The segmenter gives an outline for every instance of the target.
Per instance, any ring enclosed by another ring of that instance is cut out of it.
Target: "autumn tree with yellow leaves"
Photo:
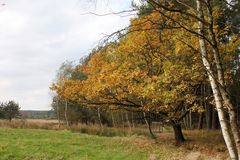
[[[213,101],[216,106],[225,140],[232,158],[236,160],[238,148],[231,148],[234,144],[238,146],[238,131],[235,124],[236,120],[236,111],[227,92],[228,87],[232,82],[232,76],[236,73],[232,66],[228,66],[234,59],[239,42],[239,36],[232,34],[228,34],[231,30],[231,26],[227,24],[223,26],[218,23],[219,19],[223,16],[221,6],[217,2],[203,1],[197,0],[190,3],[183,1],[160,1],[150,0],[144,3],[145,7],[142,13],[138,17],[131,20],[131,25],[125,30],[116,33],[123,31],[125,36],[120,35],[119,39],[100,47],[92,52],[90,58],[86,63],[78,65],[77,69],[86,75],[87,78],[83,80],[66,80],[61,86],[57,83],[52,86],[53,90],[66,99],[80,104],[84,104],[88,107],[96,106],[110,110],[115,107],[133,112],[150,113],[161,117],[164,121],[172,126],[175,134],[175,139],[177,143],[183,142],[184,138],[181,129],[181,121],[190,111],[197,112],[203,112],[203,106],[201,106],[201,100],[206,98],[198,95],[200,85],[208,79],[213,92],[213,96],[208,97],[209,101]],[[230,114],[231,127],[234,138],[231,137],[230,129],[227,125],[227,120],[224,114],[226,111]]]
[[[154,21],[162,21],[161,16],[155,12],[145,17],[133,19],[129,34],[118,42],[112,43],[100,49],[93,52],[90,60],[85,65],[77,66],[88,76],[87,80],[75,80],[65,81],[64,87],[60,87],[57,83],[53,88],[61,95],[69,100],[84,104],[106,107],[117,106],[121,108],[135,112],[139,112],[155,114],[163,117],[166,122],[172,125],[175,132],[175,138],[177,143],[183,142],[184,138],[181,131],[181,121],[190,110],[199,111],[202,109],[199,105],[196,94],[196,89],[200,82],[204,79],[205,75],[201,66],[201,62],[194,50],[179,43],[179,37],[171,29],[158,29],[156,24],[153,31]],[[184,35],[184,31],[178,33]]]

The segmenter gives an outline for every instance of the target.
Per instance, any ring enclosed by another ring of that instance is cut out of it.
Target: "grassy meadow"
[[[22,129],[0,128],[0,159],[3,160],[62,160],[66,159],[75,160],[96,160],[100,159],[113,160],[120,160],[124,159],[129,160],[137,159],[140,160],[144,160],[148,156],[146,152],[140,147],[134,147],[129,144],[113,138],[94,136],[84,134],[72,133],[69,131],[59,131],[36,129]]]
[[[224,160],[227,158],[227,154],[219,132],[206,133],[206,131],[189,131],[184,133],[188,141],[181,146],[175,146],[172,133],[162,133],[158,135],[157,139],[152,139],[146,136],[138,136],[140,135],[106,137],[106,136],[91,135],[74,132],[67,130],[29,129],[25,128],[12,128],[4,127],[0,129],[0,160],[202,160],[206,159],[219,160]]]

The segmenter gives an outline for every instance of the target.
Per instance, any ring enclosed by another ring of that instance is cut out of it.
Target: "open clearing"
[[[62,131],[35,129],[22,129],[0,128],[0,159],[3,160],[163,160],[174,160],[189,159],[193,160],[204,159],[225,159],[215,154],[213,157],[210,152],[210,157],[194,150],[195,145],[191,145],[185,144],[188,146],[177,147],[170,143],[166,144],[166,140],[162,139],[163,142],[156,143],[155,141],[145,137],[134,136],[130,137],[102,137],[90,135],[75,133],[66,130]],[[224,153],[226,151],[220,151]]]

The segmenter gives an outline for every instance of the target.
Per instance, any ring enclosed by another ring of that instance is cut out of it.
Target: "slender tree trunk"
[[[123,115],[123,111],[121,111],[121,117],[123,129],[125,127],[124,116]]]
[[[114,116],[112,112],[111,111],[111,115],[113,126],[114,127],[116,127]]]
[[[68,114],[67,116],[68,106],[67,100],[65,103],[65,118],[67,127],[69,127]]]
[[[201,112],[199,115],[198,128],[199,130],[203,129],[203,119],[204,115],[203,117],[204,114]]]
[[[201,84],[200,90],[201,94],[200,92],[201,96],[200,105],[203,106],[204,106],[204,100],[205,102],[204,97],[205,99],[204,93],[205,95],[204,90],[205,84]],[[199,130],[203,129],[203,125],[204,113],[202,112],[201,111],[199,115],[198,126],[198,130]]]
[[[213,79],[212,75],[213,76],[212,72],[209,68],[208,71],[209,72],[210,72],[209,78],[213,92],[214,98],[216,105],[217,110],[220,123],[222,131],[223,136],[229,152],[231,159],[237,160],[238,158],[237,150],[235,146],[235,143],[232,141],[231,136],[230,129],[228,127],[227,121],[224,114],[223,104],[221,96],[221,94],[217,85],[217,82]],[[204,63],[206,63],[205,58],[203,58]]]
[[[177,123],[172,123],[172,128],[173,126],[175,140],[176,144],[180,144],[184,142],[185,140],[185,139],[182,132],[181,124]]]
[[[210,20],[209,27],[209,33],[211,40],[213,44],[212,48],[213,52],[213,54],[217,70],[217,72],[218,80],[220,84],[217,84],[221,87],[219,87],[224,103],[227,107],[228,108],[228,112],[230,119],[230,123],[235,142],[237,146],[238,154],[240,157],[240,133],[238,129],[237,118],[236,109],[232,103],[229,97],[228,98],[228,94],[226,91],[225,83],[224,78],[224,74],[221,59],[217,41],[216,38],[216,36],[214,30],[214,24],[213,11],[211,6],[210,1],[207,1],[208,5],[208,15]]]
[[[152,138],[155,138],[156,137],[152,131],[151,124],[151,122],[147,119],[146,114],[147,113],[143,112],[144,120],[147,125],[149,132]]]
[[[101,119],[100,108],[98,108],[97,111],[98,116],[99,124],[101,128],[103,127]]]
[[[186,116],[185,117],[186,129],[190,129],[189,116],[189,114]],[[185,110],[186,112],[187,108],[185,105]]]
[[[131,113],[131,117],[132,127],[135,128],[134,117],[134,115],[132,111]]]
[[[238,151],[238,155],[240,156],[240,133],[238,127],[237,112],[236,114],[237,110],[236,109],[231,102],[228,96],[227,95],[226,91],[223,89],[221,89],[221,92],[224,102],[225,105],[228,106],[228,111],[230,119],[230,123],[232,131],[234,138]]]
[[[192,129],[192,111],[190,109],[189,116],[189,128]]]
[[[236,98],[236,102],[237,114],[237,122],[239,126],[239,105],[238,98]]]
[[[207,104],[206,100],[204,99],[205,98],[205,94],[208,95],[209,95],[209,91],[210,93],[208,86],[207,88],[206,84],[204,84],[203,89],[203,98],[204,96],[203,100],[204,98],[203,102],[203,104],[205,111],[205,115],[206,125],[206,129],[209,130],[210,129],[209,124],[209,117],[210,119],[209,114],[209,106]]]
[[[207,122],[206,120],[207,125],[207,129],[210,130],[212,129],[212,118],[213,120],[212,113],[213,109],[212,108],[214,107],[207,105],[206,106],[206,110],[207,120],[206,118]]]
[[[212,115],[212,129],[214,130],[218,129],[218,119],[217,112],[214,108],[213,110]]]
[[[231,134],[227,124],[227,121],[224,114],[223,104],[221,95],[217,82],[214,77],[214,73],[209,62],[208,63],[206,47],[204,39],[203,40],[202,36],[199,36],[199,40],[201,55],[203,63],[203,64],[207,72],[211,86],[212,89],[215,102],[218,113],[220,123],[222,131],[223,137],[227,146],[231,159],[236,160],[238,160],[238,156],[236,147],[234,143],[234,141],[232,141]],[[196,0],[197,4],[198,18],[203,19],[204,19],[203,16],[201,0]],[[204,27],[202,22],[200,20],[198,23],[198,33],[201,35],[205,35],[202,33],[204,33],[203,29]]]
[[[61,124],[60,119],[59,106],[59,99],[57,97],[57,103],[56,107],[57,113],[58,125],[58,127],[59,129]]]
[[[125,113],[125,114],[128,126],[129,126],[130,132],[132,130],[131,125],[131,123],[129,119],[128,112]]]
[[[187,129],[187,125],[186,118],[186,115],[183,119],[185,129]]]

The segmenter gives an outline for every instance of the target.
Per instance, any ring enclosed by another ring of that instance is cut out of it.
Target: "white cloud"
[[[112,0],[101,1],[95,6],[84,0],[40,0],[8,0],[5,7],[0,8],[0,97],[0,101],[10,100],[14,100],[19,102],[22,109],[26,109],[41,110],[50,109],[51,100],[49,94],[49,87],[56,74],[56,71],[61,63],[66,60],[77,60],[88,53],[97,41],[103,37],[102,33],[109,34],[128,25],[128,20],[130,17],[121,18],[120,16],[114,15],[102,17],[91,15],[83,15],[83,13],[90,12],[95,12],[100,14],[115,11],[127,10],[130,5],[131,0],[120,1]]]

